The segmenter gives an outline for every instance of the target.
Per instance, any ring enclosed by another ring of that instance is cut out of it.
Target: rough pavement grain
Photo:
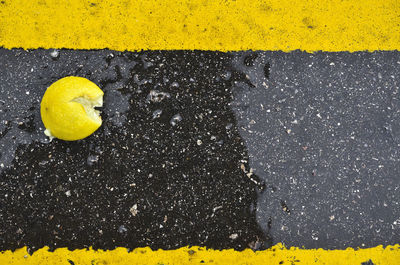
[[[400,232],[399,123],[399,81],[400,58],[397,52],[351,53],[253,52],[230,53],[191,51],[159,51],[137,53],[108,51],[37,50],[33,51],[0,49],[0,151],[0,249],[13,249],[28,245],[32,251],[43,246],[79,248],[90,246],[106,249],[122,246],[131,249],[140,246],[169,249],[189,245],[199,245],[215,248],[260,249],[279,242],[295,246],[339,248],[398,243]],[[48,141],[44,135],[39,112],[40,99],[47,87],[56,80],[67,75],[83,76],[97,83],[105,92],[105,105],[103,109],[103,125],[93,136],[78,142]]]

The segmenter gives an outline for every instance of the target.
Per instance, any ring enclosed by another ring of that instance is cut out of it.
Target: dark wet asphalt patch
[[[108,51],[60,51],[56,61],[44,50],[27,52],[2,50],[1,57],[7,62],[2,69],[2,99],[9,99],[2,109],[9,124],[13,124],[10,132],[6,132],[9,140],[3,142],[2,153],[12,157],[1,173],[0,188],[1,217],[3,221],[0,225],[0,249],[12,249],[28,245],[33,250],[48,244],[51,248],[67,246],[71,248],[89,247],[111,249],[117,246],[132,248],[143,246],[168,249],[189,245],[200,245],[216,248],[246,248],[267,238],[258,227],[255,216],[256,190],[256,185],[250,181],[239,166],[248,156],[235,124],[235,115],[228,105],[232,99],[231,82],[243,78],[243,74],[231,71],[229,54],[206,52],[179,52],[115,53]],[[46,87],[57,79],[69,75],[79,75],[96,82],[105,92],[105,103],[103,109],[103,125],[92,137],[74,143],[55,140],[49,143],[45,140],[39,112],[39,102]],[[20,132],[27,138],[27,142],[19,142]],[[31,77],[23,78],[32,69],[36,69]],[[9,103],[19,101],[20,107]],[[223,78],[229,72],[231,78]]]

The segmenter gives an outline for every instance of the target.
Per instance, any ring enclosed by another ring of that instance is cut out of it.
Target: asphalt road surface
[[[92,51],[0,49],[0,250],[15,249],[28,245],[30,252],[47,245],[52,249],[65,246],[71,249],[89,247],[111,249],[119,246],[131,249],[143,246],[167,249],[173,249],[188,245],[198,245],[212,248],[263,249],[280,242],[288,246],[323,248],[367,247],[399,243],[400,233],[400,94],[400,52],[319,53],[247,52],[230,53],[197,51],[150,51],[134,53],[105,50]],[[40,116],[40,101],[46,88],[58,79],[70,75],[86,77],[100,86],[105,93],[102,111],[103,126],[90,137],[76,142],[50,141],[46,138]]]

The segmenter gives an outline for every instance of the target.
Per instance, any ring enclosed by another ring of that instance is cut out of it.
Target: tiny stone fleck
[[[134,216],[136,216],[138,214],[137,205],[138,204],[134,204],[130,209],[131,214]]]

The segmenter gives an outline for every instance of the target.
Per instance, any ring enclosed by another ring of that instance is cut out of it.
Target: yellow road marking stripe
[[[78,265],[85,264],[100,265],[111,264],[115,265],[152,264],[198,264],[202,263],[209,264],[294,264],[298,265],[309,264],[333,264],[337,265],[346,264],[360,265],[365,262],[371,261],[376,265],[398,265],[400,260],[400,245],[390,246],[384,248],[380,246],[373,248],[356,250],[349,248],[345,250],[333,250],[313,249],[309,250],[294,248],[286,249],[280,243],[272,248],[267,250],[255,252],[251,250],[246,250],[241,252],[232,250],[208,250],[203,248],[195,247],[190,248],[186,247],[175,250],[161,250],[153,251],[149,248],[140,248],[129,252],[124,248],[119,248],[110,251],[78,250],[70,251],[65,248],[56,249],[54,252],[49,252],[47,247],[36,251],[31,257],[27,252],[25,248],[14,251],[16,252],[6,251],[0,254],[0,264],[5,265],[20,265],[18,264],[39,265],[49,264],[56,265],[68,265],[73,264]]]
[[[91,1],[73,0],[66,1],[52,0],[0,0],[0,46],[8,48],[20,47],[25,48],[55,48],[94,49],[107,48],[117,50],[193,49],[226,51],[239,50],[279,50],[288,51],[293,50],[318,51],[400,50],[400,1],[396,0],[258,0],[185,0],[181,1],[171,0],[141,0],[137,1],[117,0],[95,0]]]

